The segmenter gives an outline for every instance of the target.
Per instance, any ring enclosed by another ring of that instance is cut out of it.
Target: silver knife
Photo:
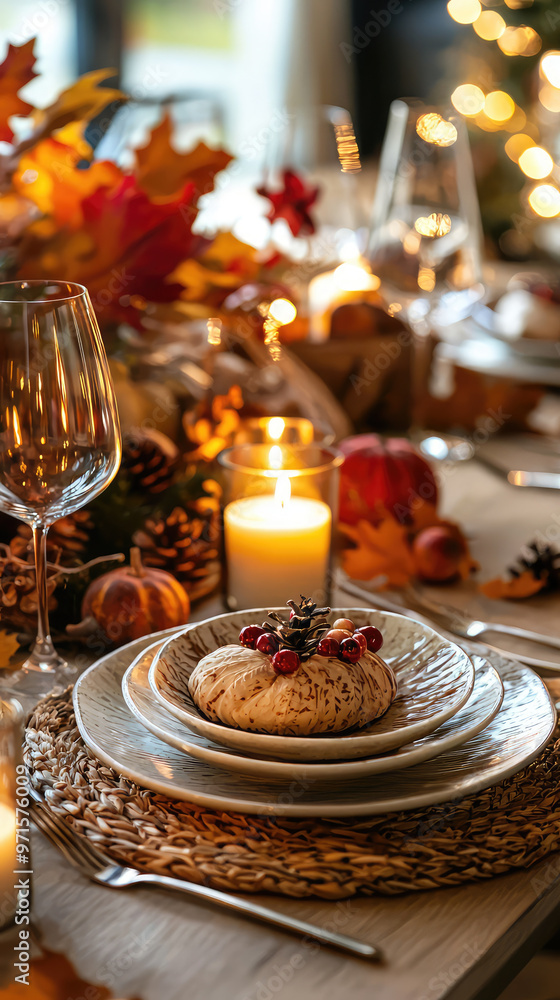
[[[516,470],[512,470],[507,473],[507,480],[512,486],[543,488],[556,489],[560,489],[560,473]]]

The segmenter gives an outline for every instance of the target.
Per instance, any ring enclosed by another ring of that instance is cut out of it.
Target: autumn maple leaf
[[[72,145],[62,140],[65,130],[61,130],[57,135],[43,140],[21,157],[12,180],[17,192],[33,201],[45,216],[51,216],[57,226],[67,226],[73,229],[79,228],[84,222],[82,207],[83,200],[99,189],[105,187],[115,188],[121,181],[124,174],[113,162],[99,160],[84,168],[77,167],[83,158],[82,146],[79,141]]]
[[[103,322],[122,319],[138,324],[141,317],[130,302],[136,297],[155,302],[170,302],[179,297],[183,285],[169,281],[168,277],[181,261],[203,251],[208,241],[192,233],[194,185],[189,183],[175,200],[156,205],[138,186],[136,178],[128,174],[116,187],[101,187],[82,201],[83,226],[75,231],[62,230],[41,244],[34,257],[28,257],[24,270],[27,278],[53,272],[63,279],[77,281],[87,286],[97,313]]]
[[[33,51],[35,39],[31,39],[20,46],[15,46],[9,43],[7,55],[0,66],[0,140],[10,142],[15,136],[9,124],[9,117],[14,116],[26,116],[33,110],[32,106],[19,97],[19,90],[37,75],[34,70],[35,58]]]
[[[351,579],[370,580],[379,577],[385,578],[385,585],[397,587],[406,586],[415,573],[415,567],[406,529],[390,516],[387,516],[375,526],[364,520],[360,520],[356,526],[340,524],[341,531],[354,543],[355,547],[344,550],[342,556],[343,569]]]
[[[320,188],[306,185],[299,175],[292,170],[287,169],[283,171],[282,180],[283,186],[280,190],[275,191],[263,186],[257,189],[258,194],[268,199],[271,203],[272,207],[267,217],[272,222],[281,219],[285,220],[294,236],[301,234],[312,234],[315,230],[315,226],[309,211],[319,195]]]
[[[189,182],[193,182],[196,193],[196,200],[202,195],[212,190],[215,175],[226,167],[233,157],[222,149],[213,149],[202,142],[187,152],[178,152],[173,145],[173,123],[167,113],[162,120],[152,131],[145,146],[135,150],[136,159],[135,174],[140,185],[153,200],[175,196]]]

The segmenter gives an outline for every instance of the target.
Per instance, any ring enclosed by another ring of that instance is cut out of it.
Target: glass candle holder
[[[337,517],[339,469],[344,457],[338,450],[319,445],[267,444],[239,444],[221,453],[218,460],[226,471],[224,521],[224,543],[226,563],[225,586],[225,603],[230,610],[283,606],[288,599],[297,599],[302,594],[322,604],[330,602],[332,540]]]
[[[305,417],[290,417],[274,416],[272,417],[258,417],[244,419],[235,436],[234,444],[273,444],[308,445],[315,444],[332,445],[335,437],[333,430],[324,426],[320,426]]]
[[[20,784],[24,780],[21,759],[21,743],[22,713],[19,704],[14,701],[0,701],[0,930],[13,923],[18,903],[18,897],[15,885],[17,878],[15,871],[19,866],[16,862],[16,809]],[[26,830],[27,837],[30,832]]]

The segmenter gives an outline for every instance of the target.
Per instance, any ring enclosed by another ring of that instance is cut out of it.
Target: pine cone
[[[121,467],[129,475],[133,489],[154,494],[162,492],[171,484],[179,460],[179,451],[175,444],[164,434],[155,430],[146,429],[136,431],[125,439],[123,446],[123,455]]]
[[[195,600],[211,592],[217,586],[220,576],[219,545],[219,518],[217,505],[209,498],[203,498],[187,509],[177,507],[165,518],[147,520],[143,528],[133,535],[133,543],[140,547],[144,564],[170,573],[181,583],[191,600]]]
[[[291,610],[290,619],[284,619],[276,612],[270,612],[268,616],[269,621],[263,622],[263,627],[277,635],[281,647],[297,651],[301,659],[307,659],[315,653],[320,640],[331,627],[325,616],[330,613],[330,608],[317,608],[317,603],[301,595],[300,605],[289,599],[287,603]],[[271,629],[270,621],[275,622]]]
[[[76,565],[82,558],[90,538],[90,533],[93,528],[93,522],[87,510],[80,510],[56,521],[50,526],[47,536],[47,557],[50,562],[66,566]],[[20,524],[16,534],[10,543],[10,549],[13,556],[22,560],[32,562],[33,558],[32,530],[27,524]]]
[[[37,625],[37,615],[38,601],[36,583],[35,568],[31,563],[25,564],[19,560],[8,557],[0,559],[0,619],[14,629],[35,632]],[[49,611],[56,610],[57,604],[54,594],[57,582],[53,579],[48,579],[47,584]]]

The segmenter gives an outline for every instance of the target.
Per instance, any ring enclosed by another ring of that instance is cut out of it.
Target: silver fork
[[[381,960],[380,950],[372,945],[283,914],[230,894],[177,878],[143,872],[116,864],[90,844],[86,838],[75,833],[72,828],[51,812],[35,789],[30,788],[30,794],[33,800],[30,811],[33,822],[62,853],[68,861],[94,882],[113,888],[128,888],[139,885],[154,885],[158,887],[176,890],[221,906],[256,920],[302,936],[360,957],[376,961]]]
[[[370,604],[406,615],[413,616],[420,615],[449,632],[464,638],[478,640],[491,633],[498,633],[525,639],[560,650],[560,639],[516,626],[472,619],[457,609],[428,599],[412,588],[403,589],[403,603],[392,599],[381,593],[363,588],[351,581],[345,579],[338,582],[339,588],[347,593],[367,600]],[[523,654],[516,654],[517,658],[531,664],[556,670],[560,667],[558,662],[539,659]],[[512,656],[511,651],[498,650],[508,656]]]

